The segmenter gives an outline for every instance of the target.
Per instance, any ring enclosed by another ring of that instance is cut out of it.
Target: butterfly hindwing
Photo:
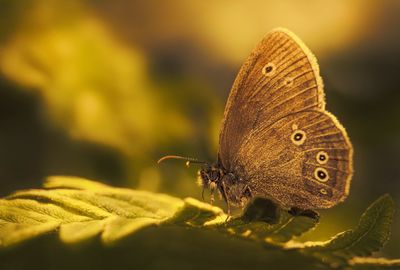
[[[275,199],[285,206],[289,207],[294,206],[306,209],[328,208],[347,197],[349,189],[349,185],[352,174],[352,148],[344,129],[334,116],[324,111],[305,111],[289,115],[276,122],[272,126],[266,127],[261,126],[255,127],[243,143],[237,153],[237,158],[233,161],[233,165],[236,169],[235,174],[242,179],[248,179],[248,185],[253,192],[253,196],[267,196]]]
[[[307,191],[322,201],[315,204],[314,208],[325,208],[330,207],[346,198],[349,192],[350,184],[353,171],[352,159],[353,157],[353,150],[349,139],[345,130],[335,117],[328,112],[324,111],[323,113],[318,113],[314,112],[309,114],[317,118],[311,122],[308,122],[307,116],[304,120],[304,132],[308,135],[301,150],[304,155],[302,166],[302,176]]]

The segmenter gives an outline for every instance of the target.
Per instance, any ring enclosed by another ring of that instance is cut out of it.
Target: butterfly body
[[[207,165],[200,170],[199,174],[201,181],[201,185],[205,188],[210,190],[212,195],[212,202],[214,192],[217,191],[229,205],[243,207],[252,196],[250,189],[249,182],[241,178],[236,176],[233,172],[229,172],[225,169],[218,162],[212,166]]]
[[[216,189],[229,205],[244,206],[251,197],[265,197],[272,198],[285,208],[312,209],[329,208],[344,200],[348,196],[353,170],[352,166],[353,148],[345,130],[334,115],[325,110],[325,101],[322,80],[319,74],[319,68],[314,56],[299,38],[289,31],[281,28],[269,32],[256,47],[241,68],[229,95],[220,132],[218,158],[216,164],[204,166],[200,172],[201,182],[204,188],[210,188],[213,193]]]

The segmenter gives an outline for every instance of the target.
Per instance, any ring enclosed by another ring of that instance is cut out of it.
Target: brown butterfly
[[[272,198],[285,208],[291,208],[293,213],[303,210],[329,208],[344,200],[348,196],[352,173],[352,161],[353,151],[351,143],[344,128],[332,114],[326,111],[322,79],[319,74],[319,68],[315,57],[300,39],[288,30],[280,28],[269,32],[256,47],[241,68],[231,90],[225,109],[219,140],[219,149],[217,162],[213,165],[193,159],[179,156],[168,156],[161,158],[159,162],[170,158],[183,159],[190,163],[205,163],[200,172],[201,182],[204,188],[210,189],[212,202],[214,191],[219,192],[227,203],[229,213],[231,205],[243,207],[253,197]]]

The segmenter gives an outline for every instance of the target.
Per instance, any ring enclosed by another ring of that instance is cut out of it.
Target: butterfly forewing
[[[241,69],[232,89],[225,110],[220,138],[219,161],[225,169],[248,182],[251,189],[258,195],[269,195],[285,205],[306,208],[324,208],[332,206],[346,197],[352,173],[352,147],[343,128],[334,116],[325,111],[325,106],[323,88],[315,58],[303,43],[293,34],[286,30],[278,29],[268,34],[257,46]]]
[[[278,29],[269,33],[257,46],[242,67],[235,81],[226,105],[223,124],[220,135],[220,156],[225,167],[230,167],[230,161],[241,142],[256,124],[261,122],[265,125],[270,125],[280,118],[290,113],[307,109],[324,109],[325,105],[321,80],[319,74],[319,70],[315,58],[303,43],[292,33],[283,29]]]

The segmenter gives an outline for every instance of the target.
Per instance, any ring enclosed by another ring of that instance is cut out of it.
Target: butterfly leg
[[[288,210],[288,213],[294,216],[303,216],[311,218],[317,220],[319,220],[319,214],[316,212],[310,209],[306,209],[306,210],[298,208],[299,207],[293,207]]]
[[[226,202],[227,206],[227,216],[225,222],[229,222],[228,221],[231,217],[231,205],[227,195],[226,181],[228,180],[232,180],[234,177],[235,176],[231,173],[226,174],[228,175],[224,175],[220,182],[220,186],[219,191],[220,189],[220,195],[221,193],[223,197]]]
[[[214,192],[212,192],[210,196],[210,204],[213,205],[215,199],[214,198]]]
[[[228,216],[226,222],[228,219],[231,215],[231,209],[229,201],[227,197],[226,190],[225,182],[223,180],[223,178],[221,182],[223,193],[224,198],[227,204],[227,214]]]
[[[211,181],[209,185],[210,193],[210,203],[212,206],[215,200],[214,198],[215,198],[214,196],[216,188],[217,188],[217,184],[215,182]]]
[[[253,197],[250,187],[247,185],[246,185],[243,190],[242,194],[241,203],[242,208],[244,208],[249,200]]]

